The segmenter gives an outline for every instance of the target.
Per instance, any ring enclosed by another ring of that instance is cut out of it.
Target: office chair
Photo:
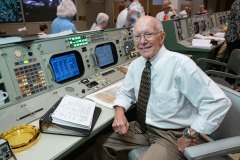
[[[221,67],[225,67],[225,71],[210,70],[206,70],[205,73],[211,77],[216,83],[226,86],[226,87],[236,89],[239,83],[240,77],[240,64],[239,66],[240,58],[240,49],[236,49],[232,51],[232,52],[227,63],[225,63],[215,60],[203,58],[200,58],[197,60],[197,64],[201,63],[199,62],[204,62],[220,66]],[[226,81],[225,78],[230,78],[235,79],[235,84],[234,82],[233,86]],[[233,71],[236,74],[229,73],[229,70]]]
[[[202,137],[211,137],[209,138],[200,139],[202,144],[195,145],[197,146],[186,147],[184,151],[184,156],[189,160],[207,160],[205,159],[212,160],[237,160],[229,153],[240,153],[240,124],[239,126],[240,118],[240,93],[222,85],[219,85],[224,92],[230,99],[232,103],[232,105],[228,112],[226,116],[217,130],[215,131],[210,135],[209,136],[205,135],[199,136]],[[148,149],[148,145],[143,147],[137,148],[133,150],[128,153],[128,160],[137,160],[142,153]],[[238,160],[240,155],[236,155]],[[212,141],[206,141],[210,139],[214,140]]]
[[[240,120],[240,93],[221,85],[220,86],[221,88],[224,92],[230,99],[232,103],[232,105],[226,116],[217,130],[212,133],[212,134],[208,136],[210,137],[215,141],[208,142],[194,146],[189,147],[185,148],[184,153],[185,157],[189,160],[201,160],[205,159],[218,160],[226,159],[231,160],[237,158],[237,160],[239,160],[239,155],[236,156],[238,157],[234,157],[229,153],[240,153],[240,125],[238,124]]]

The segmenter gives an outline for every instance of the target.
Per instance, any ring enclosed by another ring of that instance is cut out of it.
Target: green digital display
[[[86,45],[88,44],[88,42],[85,36],[75,36],[77,37],[72,37],[68,38],[68,42],[69,42],[71,48],[73,48]]]

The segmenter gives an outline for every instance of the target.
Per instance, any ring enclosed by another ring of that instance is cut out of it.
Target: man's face
[[[138,21],[136,23],[134,27],[134,36],[135,38],[137,34],[137,36],[141,38],[138,40],[137,40],[134,38],[134,42],[135,46],[139,52],[141,56],[149,60],[150,59],[156,55],[162,46],[165,37],[165,33],[157,31],[155,25],[156,22],[154,20],[145,18]],[[147,37],[147,34],[152,34],[151,38]]]
[[[162,7],[164,11],[167,10],[167,11],[170,10],[169,2],[168,1],[164,1]]]

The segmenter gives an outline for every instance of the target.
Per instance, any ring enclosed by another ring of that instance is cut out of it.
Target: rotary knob
[[[22,50],[18,48],[17,48],[13,50],[14,57],[18,59],[22,59],[24,56],[24,54]]]

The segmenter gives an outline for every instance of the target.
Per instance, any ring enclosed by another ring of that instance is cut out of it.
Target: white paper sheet
[[[86,96],[85,98],[91,99],[92,100],[104,106],[112,109],[113,107],[113,103],[115,99],[116,93],[119,88],[120,86],[121,88],[122,82],[123,81],[120,81],[116,83],[101,90]]]

